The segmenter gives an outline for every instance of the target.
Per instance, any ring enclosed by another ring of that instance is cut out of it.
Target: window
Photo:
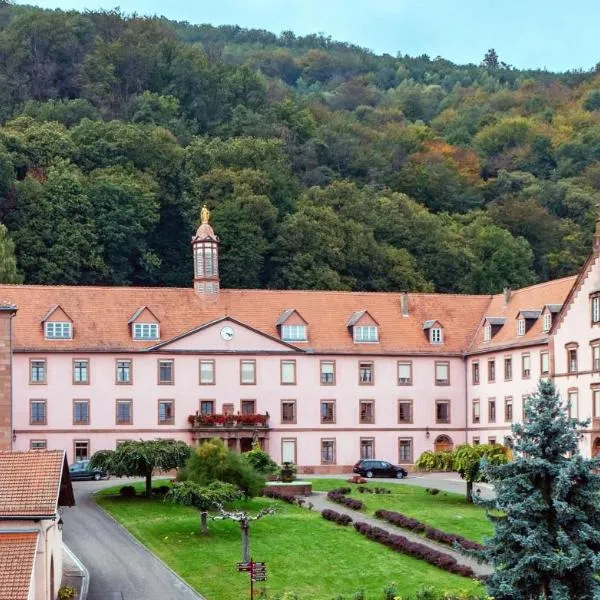
[[[496,377],[495,366],[495,359],[491,359],[489,360],[488,361],[488,382],[495,382]]]
[[[30,400],[30,425],[46,425],[47,421],[46,400]]]
[[[321,385],[335,385],[335,361],[320,361],[320,379]]]
[[[281,446],[281,457],[282,463],[291,463],[295,464],[297,460],[296,455],[296,446],[297,442],[295,438],[290,438],[286,439],[282,439]]]
[[[280,369],[281,385],[296,385],[296,360],[282,360],[280,363]]]
[[[480,438],[478,437],[474,437],[472,442],[474,446],[479,445],[480,445]]]
[[[73,362],[73,384],[89,384],[89,361],[86,359],[74,359]]]
[[[307,341],[307,329],[306,325],[282,325],[282,339],[285,341]]]
[[[45,440],[30,440],[30,450],[46,450],[47,448],[47,441]]]
[[[374,449],[375,442],[374,438],[360,438],[360,458],[364,460],[374,459],[375,454]]]
[[[373,424],[375,420],[374,417],[374,400],[359,400],[359,422],[362,424]]]
[[[413,442],[412,438],[401,438],[398,440],[399,448],[399,463],[413,463]]]
[[[116,425],[130,425],[133,423],[132,414],[132,407],[133,401],[129,399],[127,400],[116,400]]]
[[[398,400],[398,423],[413,423],[413,405],[412,400]]]
[[[225,415],[234,415],[234,404],[230,403],[224,403],[222,406],[222,414]]]
[[[321,439],[321,464],[327,465],[328,464],[335,464],[336,460],[335,451],[335,440],[331,439]]]
[[[443,343],[443,333],[441,328],[437,327],[435,328],[431,328],[430,331],[430,342],[433,344],[439,344]]]
[[[450,402],[447,400],[436,400],[436,423],[450,423]]]
[[[507,356],[504,360],[504,377],[505,381],[510,381],[512,378],[512,358]]]
[[[449,374],[449,362],[435,362],[435,385],[449,385],[450,381]]]
[[[215,360],[199,360],[199,381],[200,385],[211,385],[215,384]]]
[[[240,360],[240,380],[241,384],[246,385],[256,385],[256,360]]]
[[[488,402],[488,422],[491,423],[495,423],[496,421],[496,400],[491,398]]]
[[[335,423],[335,400],[322,400],[321,403],[320,416],[321,414],[321,424],[331,424]]]
[[[256,401],[254,400],[241,400],[241,411],[242,415],[248,415],[255,414],[256,410]]]
[[[577,350],[577,346],[567,347],[567,353],[568,373],[577,373],[578,369]]]
[[[377,326],[370,325],[368,326],[353,326],[354,336],[354,341],[359,343],[370,342],[378,342],[378,330]]]
[[[472,384],[477,386],[480,382],[480,367],[479,362],[473,362],[472,365]]]
[[[552,313],[548,312],[544,314],[543,321],[543,332],[549,332],[552,326]]]
[[[74,440],[74,461],[79,462],[90,459],[90,442],[87,440]]]
[[[522,354],[522,378],[527,379],[531,377],[531,358],[529,353],[524,353],[526,354]]]
[[[483,336],[484,336],[484,342],[487,342],[491,340],[491,329],[492,331],[491,325],[487,324],[486,326],[485,324]]]
[[[281,400],[281,424],[296,424],[296,400]]]
[[[45,322],[45,335],[46,339],[72,339],[72,324],[69,322]]]
[[[215,414],[215,401],[213,400],[200,400],[200,413],[203,415],[210,415]]]
[[[496,438],[494,437],[488,437],[488,443],[489,445],[493,445],[496,444]]]
[[[526,329],[526,324],[525,319],[521,318],[517,320],[517,336],[521,336],[525,335]]]
[[[133,340],[159,340],[159,324],[155,323],[134,323],[133,328]]]
[[[600,370],[600,341],[597,340],[591,343],[592,359],[592,371],[596,371]]]
[[[568,402],[568,410],[569,418],[578,419],[578,391],[573,389],[568,391],[568,396],[567,394]]]
[[[90,420],[89,417],[89,400],[73,400],[73,425],[89,425]]]
[[[591,320],[592,324],[600,323],[600,294],[597,293],[591,296]]]
[[[477,399],[472,401],[472,420],[474,424],[479,423],[480,423],[480,401]]]
[[[373,362],[359,362],[359,385],[372,385],[374,382],[374,366]]]
[[[412,362],[398,362],[398,385],[412,385]]]
[[[158,382],[159,385],[170,385],[174,384],[174,361],[171,359],[162,359],[158,361],[158,369],[159,373]]]
[[[547,352],[541,352],[540,355],[541,374],[544,375],[548,375],[550,371],[550,360],[549,353]]]
[[[129,359],[116,359],[116,384],[132,384],[132,361]]]
[[[30,384],[46,384],[46,359],[30,359]]]
[[[511,397],[506,397],[505,399],[505,403],[504,418],[505,422],[512,422],[513,418],[513,398]]]
[[[596,417],[600,417],[600,389],[593,389],[592,391],[593,403],[593,416]]]
[[[164,400],[162,399],[158,401],[158,425],[169,425],[174,423],[174,400]]]

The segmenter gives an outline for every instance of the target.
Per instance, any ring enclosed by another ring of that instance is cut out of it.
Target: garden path
[[[427,538],[395,526],[359,511],[351,510],[345,506],[334,503],[328,500],[325,492],[313,492],[312,496],[305,496],[306,502],[311,502],[316,510],[330,509],[340,513],[348,514],[355,521],[361,521],[373,526],[378,527],[390,533],[403,536],[411,541],[420,543],[434,550],[441,551],[455,558],[459,564],[471,567],[478,576],[482,576],[489,575],[492,571],[491,567],[486,563],[479,563],[469,556],[467,556],[445,545],[437,543]]]

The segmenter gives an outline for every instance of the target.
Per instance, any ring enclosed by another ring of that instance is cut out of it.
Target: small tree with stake
[[[200,510],[201,518],[201,533],[208,534],[207,517],[208,511],[228,502],[241,498],[243,494],[235,485],[221,482],[214,482],[206,486],[202,486],[193,482],[185,481],[186,482],[174,483],[165,497],[165,501],[171,502],[187,506],[192,506]]]
[[[487,465],[484,469],[488,478],[495,486],[496,500],[481,503],[491,509],[489,517],[495,524],[495,533],[479,557],[491,563],[496,568],[486,582],[488,593],[497,600],[527,599],[562,600],[590,600],[600,597],[600,582],[597,575],[600,568],[600,476],[594,473],[600,462],[583,458],[579,453],[577,429],[588,425],[570,418],[551,381],[540,381],[537,392],[525,402],[523,423],[513,425],[515,460],[500,466]]]

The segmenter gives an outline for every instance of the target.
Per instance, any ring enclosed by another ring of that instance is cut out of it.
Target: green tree
[[[522,598],[557,600],[591,600],[598,597],[600,589],[597,573],[600,567],[600,507],[597,501],[600,490],[600,477],[596,472],[599,462],[583,458],[579,451],[579,429],[588,425],[569,418],[567,409],[550,381],[540,380],[537,391],[525,401],[523,423],[513,425],[515,461],[499,466],[488,465],[485,469],[486,477],[495,485],[496,499],[486,505],[501,512],[490,515],[496,530],[481,556],[494,566],[494,571],[486,581],[489,595],[499,600]]]
[[[15,247],[13,242],[10,238],[6,227],[0,223],[0,283],[21,283],[22,279],[17,270],[17,264],[14,251]]]
[[[276,474],[279,470],[278,466],[268,453],[263,450],[262,449],[258,441],[254,441],[252,445],[252,449],[242,455],[245,459],[252,467],[256,471],[261,474],[266,476]]]
[[[165,496],[164,500],[170,502],[187,506],[191,506],[198,509],[201,515],[201,533],[206,534],[208,533],[207,519],[208,511],[233,500],[240,498],[242,495],[238,488],[232,484],[215,481],[205,486],[189,481],[175,482]]]
[[[101,468],[118,477],[145,477],[145,495],[150,498],[152,489],[152,478],[154,470],[163,472],[184,467],[191,454],[191,448],[184,442],[165,439],[163,440],[128,440],[119,444],[115,450],[102,450],[95,453],[91,458],[90,465],[94,468]]]

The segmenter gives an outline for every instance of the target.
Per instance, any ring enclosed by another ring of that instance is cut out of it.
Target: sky
[[[16,3],[34,4],[46,8],[78,9],[113,9],[117,4],[124,13],[159,15],[192,23],[233,24],[244,27],[265,29],[277,33],[289,29],[298,35],[323,33],[337,40],[353,43],[379,53],[440,56],[458,63],[474,62],[479,63],[488,49],[495,48],[501,60],[520,68],[545,68],[549,70],[590,69],[600,61],[600,36],[597,31],[600,20],[600,2],[595,0],[427,0],[167,0],[71,0],[20,0]]]

